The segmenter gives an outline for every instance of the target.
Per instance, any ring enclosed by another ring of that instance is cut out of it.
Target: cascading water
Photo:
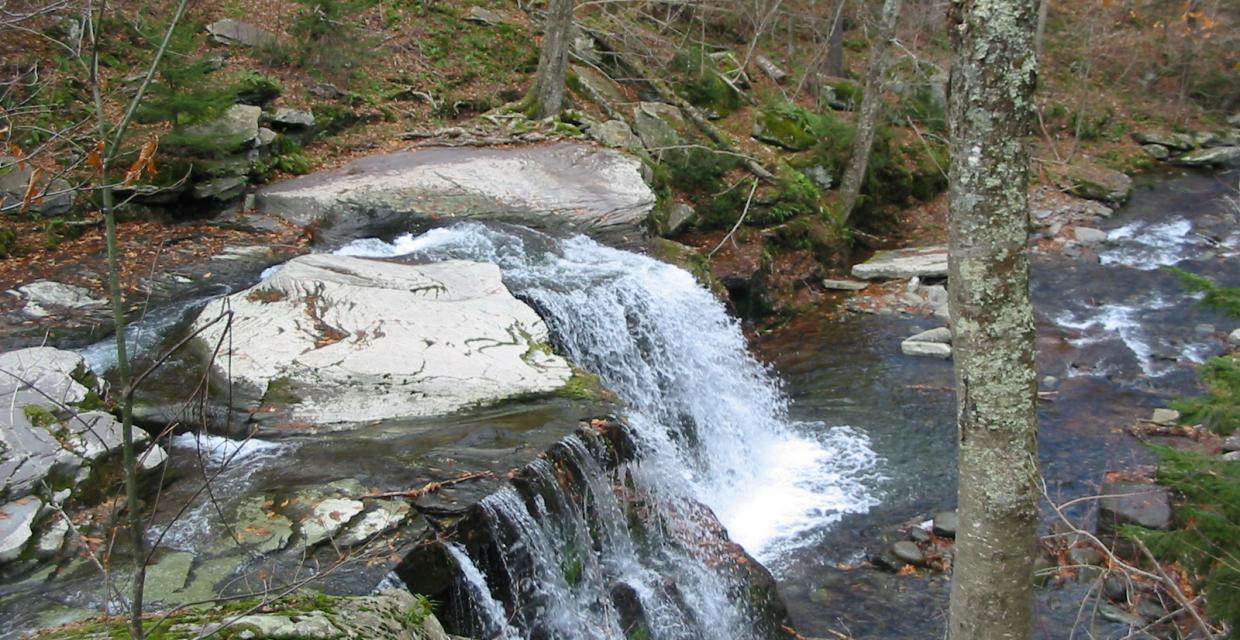
[[[846,427],[789,423],[780,386],[748,352],[739,326],[688,272],[641,255],[602,246],[582,236],[559,240],[525,230],[465,223],[387,242],[371,239],[354,242],[340,250],[341,254],[423,261],[465,259],[498,263],[510,290],[540,310],[562,352],[596,375],[628,405],[626,417],[641,450],[637,463],[621,467],[628,487],[645,498],[651,523],[635,535],[601,468],[579,473],[588,486],[589,522],[562,492],[551,491],[553,469],[541,472],[543,489],[507,489],[482,502],[495,538],[504,541],[497,560],[509,569],[508,589],[491,583],[493,597],[510,604],[521,602],[511,623],[526,637],[582,638],[623,637],[630,627],[616,604],[616,585],[623,585],[633,606],[640,608],[654,638],[759,638],[745,608],[735,601],[736,589],[690,541],[706,539],[693,500],[709,506],[733,538],[761,561],[777,563],[782,550],[801,544],[845,513],[863,511],[877,503],[870,491],[876,460],[864,436]],[[582,451],[568,457],[577,467],[594,464]]]

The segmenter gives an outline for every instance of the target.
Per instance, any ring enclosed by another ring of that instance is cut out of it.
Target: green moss
[[[277,377],[269,381],[263,399],[264,403],[285,406],[293,405],[302,401],[302,398],[293,391],[293,383],[289,377]]]
[[[671,68],[676,78],[675,85],[678,92],[693,105],[713,111],[719,115],[724,116],[739,108],[741,102],[739,94],[721,75],[714,61],[702,46],[692,46],[674,57]]]
[[[59,425],[59,421],[53,413],[41,406],[32,404],[23,407],[23,413],[33,426],[43,428],[50,428],[55,425]]]
[[[232,89],[235,93],[238,100],[247,104],[258,105],[263,105],[280,96],[283,90],[281,83],[276,79],[252,70],[246,70],[238,73],[232,85]]]
[[[609,398],[610,394],[604,387],[598,376],[573,366],[573,374],[563,387],[556,391],[555,395],[568,399],[579,400],[605,400]]]
[[[0,226],[0,258],[6,258],[10,256],[15,255],[19,252],[19,245],[16,231],[8,226]]]

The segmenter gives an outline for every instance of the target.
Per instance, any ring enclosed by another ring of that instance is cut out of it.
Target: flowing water
[[[326,439],[288,439],[277,444],[179,436],[170,443],[174,458],[189,451],[199,474],[219,472],[225,510],[249,492],[293,491],[337,478],[354,478],[367,486],[420,487],[427,460],[470,460],[486,469],[504,451],[551,451],[477,506],[475,529],[486,535],[444,545],[458,575],[459,630],[481,638],[624,638],[639,629],[653,639],[765,638],[741,575],[720,569],[733,555],[704,543],[717,539],[714,520],[697,505],[709,506],[733,539],[773,571],[794,623],[806,635],[901,639],[941,636],[947,584],[940,576],[896,576],[856,567],[881,532],[953,504],[955,489],[951,363],[900,356],[899,340],[935,323],[919,317],[850,316],[841,321],[807,317],[758,342],[766,366],[750,354],[737,321],[685,271],[637,254],[605,247],[583,237],[553,238],[521,228],[465,223],[389,240],[358,240],[339,252],[418,263],[460,258],[498,263],[509,288],[541,312],[559,350],[619,395],[641,455],[615,467],[586,436],[563,438],[540,425],[581,417],[579,405],[503,408],[481,414],[378,426]],[[1064,500],[1091,493],[1105,470],[1150,462],[1150,457],[1119,429],[1175,395],[1193,391],[1193,365],[1219,351],[1229,325],[1219,315],[1200,309],[1163,266],[1176,265],[1236,286],[1240,234],[1219,200],[1226,187],[1212,176],[1164,175],[1106,224],[1109,242],[1077,259],[1050,254],[1035,259],[1033,294],[1039,317],[1039,369],[1055,379],[1053,401],[1042,405],[1042,462],[1053,496]],[[163,534],[165,545],[196,553],[219,534],[212,510],[200,502]],[[1087,587],[1041,592],[1040,638],[1061,638]],[[143,346],[184,320],[186,308],[154,313],[141,330]],[[83,590],[87,580],[45,597],[56,606],[100,606]],[[110,349],[105,345],[86,350],[92,364],[107,368]]]
[[[599,375],[605,386],[620,395],[641,450],[641,462],[630,470],[630,480],[659,511],[657,518],[672,527],[692,528],[695,519],[685,511],[685,497],[704,503],[716,513],[732,537],[760,560],[774,560],[787,549],[808,544],[811,532],[823,531],[844,514],[864,511],[875,505],[876,459],[865,436],[848,427],[789,420],[786,397],[772,374],[750,355],[739,326],[718,302],[685,271],[641,255],[609,248],[581,236],[559,240],[525,230],[465,223],[387,242],[364,240],[345,246],[340,254],[421,261],[455,259],[481,260],[499,264],[508,288],[541,311],[560,350],[579,365]],[[638,546],[631,541],[611,492],[605,486],[591,492],[595,504],[611,505],[592,514],[606,524],[603,544],[584,521],[550,527],[548,514],[508,491],[484,500],[497,537],[509,541],[545,593],[538,618],[516,621],[523,633],[561,638],[620,637],[619,617],[599,608],[614,584],[620,582],[636,592],[658,638],[752,638],[752,624],[739,604],[727,601],[731,588],[694,556],[648,537]],[[560,548],[566,531],[577,537],[572,546],[602,548],[601,565],[584,567],[589,579],[566,585]],[[668,608],[662,582],[674,575],[681,603]],[[529,599],[508,595],[506,602]],[[601,478],[601,470],[583,476]]]

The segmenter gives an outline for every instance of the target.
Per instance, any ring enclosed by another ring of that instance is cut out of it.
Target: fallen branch
[[[473,480],[484,478],[491,478],[495,476],[490,472],[485,471],[481,472],[469,473],[451,480],[430,482],[417,489],[367,494],[361,498],[380,499],[388,499],[399,498],[416,499],[428,494],[437,492],[445,487]]]

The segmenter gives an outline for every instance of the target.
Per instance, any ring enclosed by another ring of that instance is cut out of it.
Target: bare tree
[[[959,527],[953,573],[950,609],[951,640],[1012,640],[1028,638],[1031,632],[1032,580],[1040,490],[1037,457],[1036,373],[1034,366],[1034,325],[1029,293],[1029,266],[1027,253],[1029,157],[1025,137],[1030,131],[1036,75],[1034,43],[1038,0],[952,0],[949,23],[954,52],[949,113],[951,136],[949,250],[949,282],[959,430]]]
[[[881,112],[883,86],[889,63],[888,52],[894,39],[903,0],[884,0],[877,39],[872,46],[872,55],[858,117],[855,136],[849,163],[842,180],[840,189],[841,221],[846,222],[850,217],[859,197]]]
[[[558,115],[562,111],[565,92],[568,52],[573,21],[574,0],[550,0],[545,25],[543,41],[535,83],[526,99],[527,113],[537,118],[544,118]]]

